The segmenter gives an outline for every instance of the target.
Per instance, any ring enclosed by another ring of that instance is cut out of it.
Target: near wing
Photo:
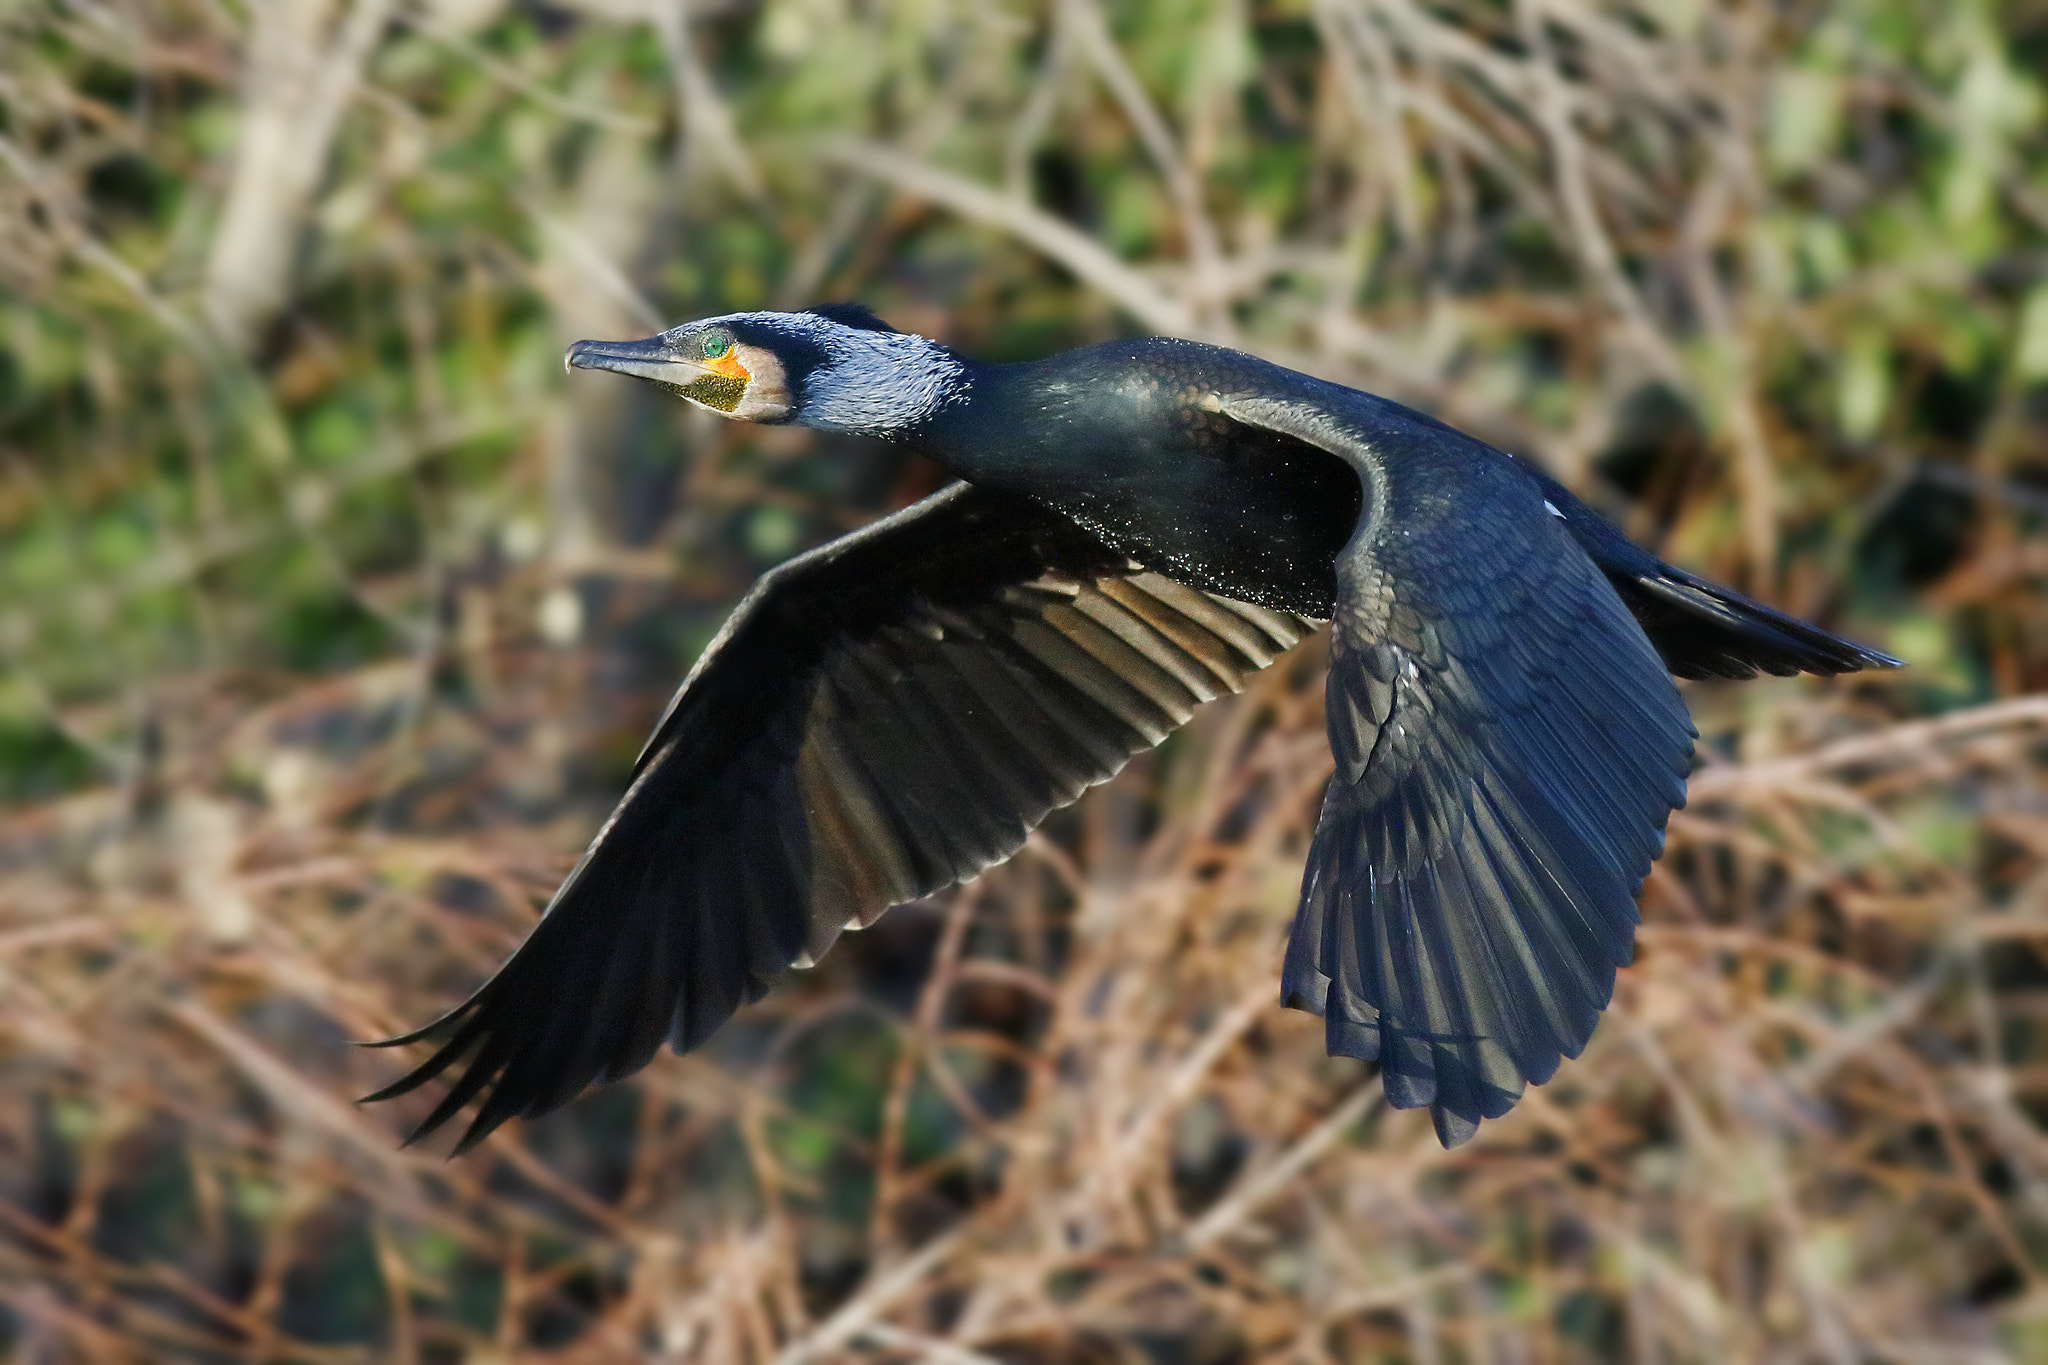
[[[910,508],[776,568],[755,586],[681,687],[640,758],[630,788],[521,948],[491,980],[439,1022],[391,1043],[446,1038],[432,1058],[372,1099],[401,1095],[460,1063],[453,1086],[411,1137],[434,1131],[474,1100],[483,1101],[456,1151],[468,1149],[509,1117],[537,1115],[645,1065],[664,1040],[692,1049],[789,967],[815,961],[845,928],[870,923],[888,907],[971,877],[1016,852],[1035,825],[1187,720],[1197,704],[1241,685],[1312,627],[1302,620],[1206,594],[1136,567],[1063,517],[1017,499],[957,484]]]
[[[1669,811],[1683,803],[1694,729],[1662,661],[1608,581],[1520,467],[1500,452],[1390,404],[1330,411],[1327,399],[1238,399],[1221,403],[1232,418],[1292,435],[1344,457],[1360,470],[1368,491],[1359,529],[1340,557],[1327,698],[1329,734],[1336,766],[1311,849],[1283,976],[1284,1003],[1325,1015],[1329,1051],[1380,1061],[1390,1103],[1430,1109],[1445,1145],[1460,1143],[1583,1048],[1611,994],[1615,970],[1632,959],[1638,889],[1661,848]]]

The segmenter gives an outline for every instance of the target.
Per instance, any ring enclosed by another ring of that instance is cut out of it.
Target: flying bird
[[[689,323],[638,342],[577,341],[567,366],[640,377],[725,417],[875,436],[925,452],[961,482],[767,572],[742,601],[666,707],[620,801],[523,945],[478,991],[438,1021],[389,1044],[439,1040],[433,1056],[370,1099],[388,1099],[453,1074],[414,1140],[477,1104],[457,1152],[513,1117],[538,1115],[646,1065],[662,1043],[693,1049],[791,968],[815,962],[843,931],[1008,859],[1036,826],[1328,620],[1327,730],[1334,760],[1282,969],[1281,1002],[1323,1016],[1330,1053],[1378,1061],[1392,1105],[1430,1108],[1440,1141],[1455,1146],[1582,1050],[1633,952],[1637,895],[1685,789],[1696,732],[1672,679],[1892,668],[1899,663],[1658,560],[1535,467],[1401,404],[1214,346],[1157,337],[1114,341],[1019,364],[982,364],[848,304],[795,313],[746,312]]]

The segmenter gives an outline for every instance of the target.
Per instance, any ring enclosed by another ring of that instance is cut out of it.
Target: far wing
[[[372,1099],[402,1095],[458,1064],[457,1079],[412,1137],[434,1131],[474,1100],[482,1103],[457,1149],[468,1149],[509,1117],[538,1115],[645,1065],[665,1038],[682,1051],[696,1046],[789,967],[815,961],[845,928],[870,923],[888,907],[969,878],[1015,852],[1038,823],[1187,720],[1198,703],[1235,690],[1311,627],[1300,619],[1211,596],[1138,568],[1063,517],[1014,498],[958,483],[912,507],[779,567],[759,581],[681,687],[642,754],[629,789],[523,946],[493,978],[440,1022],[392,1043],[446,1038],[432,1058]]]
[[[1441,1140],[1458,1144],[1582,1049],[1633,951],[1637,892],[1661,846],[1669,811],[1683,803],[1694,729],[1663,663],[1606,578],[1509,456],[1391,404],[1331,413],[1327,401],[1246,398],[1221,401],[1232,418],[1292,435],[1349,459],[1368,485],[1361,525],[1340,557],[1326,704],[1336,770],[1312,845],[1282,982],[1284,1002],[1324,1015],[1330,1052],[1380,1060],[1390,1103],[1430,1107]]]

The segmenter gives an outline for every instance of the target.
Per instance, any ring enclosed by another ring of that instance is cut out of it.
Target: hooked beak
[[[663,334],[642,340],[618,342],[587,340],[575,342],[565,355],[565,367],[612,371],[652,382],[684,399],[725,416],[766,421],[784,414],[779,383],[756,384],[757,371],[776,372],[773,356],[738,343],[729,344],[715,360],[702,360],[688,353],[692,348],[686,344],[680,353]],[[752,355],[752,368],[741,355]]]
[[[565,369],[578,368],[612,371],[668,385],[686,385],[706,372],[706,366],[682,358],[673,353],[661,335],[642,340],[621,342],[586,340],[575,341],[565,354]]]

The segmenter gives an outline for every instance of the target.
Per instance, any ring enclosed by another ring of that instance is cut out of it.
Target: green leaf
[[[1837,422],[1844,435],[1853,442],[1864,442],[1876,435],[1884,420],[1891,399],[1891,383],[1888,348],[1883,334],[1869,333],[1853,340],[1844,355],[1837,388]]]
[[[2014,340],[2013,357],[2014,374],[2023,384],[2048,380],[2048,282],[2034,286],[2022,305]]]
[[[1799,70],[1783,73],[1773,84],[1766,117],[1765,158],[1770,168],[1782,177],[1791,177],[1810,169],[1828,153],[1837,139],[1841,99],[1840,82],[1834,73],[1815,70]]]

